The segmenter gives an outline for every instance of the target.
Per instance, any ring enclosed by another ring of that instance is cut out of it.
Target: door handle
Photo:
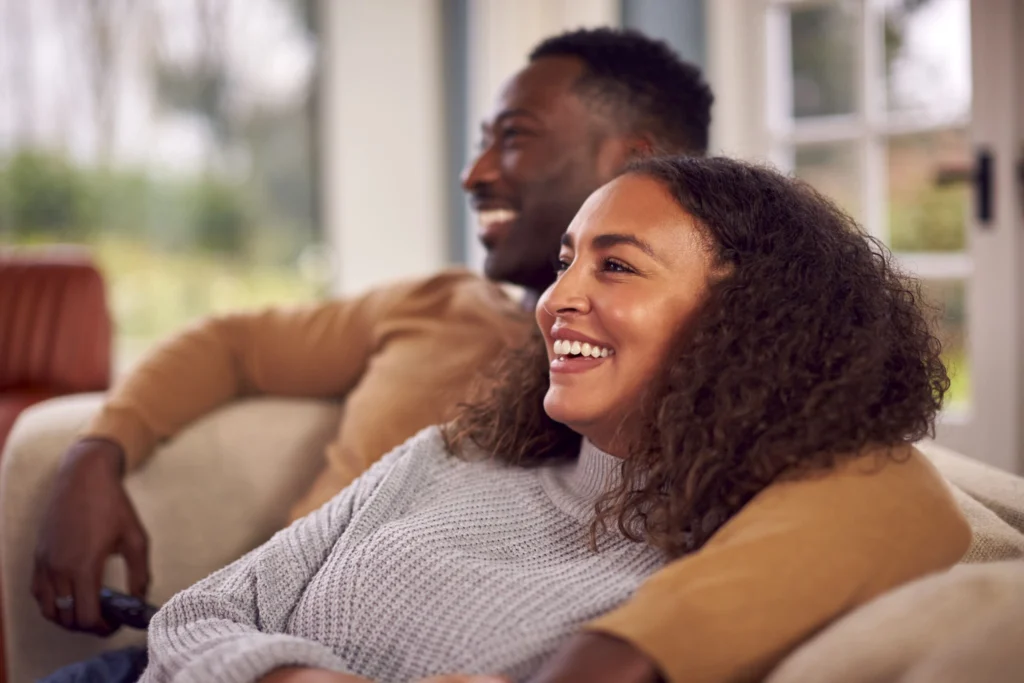
[[[941,167],[935,175],[935,185],[942,186],[969,181],[973,185],[974,197],[975,217],[980,226],[987,228],[991,226],[994,212],[994,186],[995,182],[993,153],[987,148],[981,147],[976,151],[974,164],[970,166],[961,165]]]

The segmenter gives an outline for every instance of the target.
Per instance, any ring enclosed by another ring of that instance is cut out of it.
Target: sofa
[[[26,408],[53,397],[72,393],[101,391],[108,387],[111,371],[111,321],[108,309],[103,278],[87,254],[81,250],[65,247],[0,248],[0,453],[15,421]],[[3,629],[0,623],[0,683],[3,683]]]
[[[107,305],[103,278],[85,252],[67,248],[26,249],[0,248],[0,451],[16,417],[28,406],[51,397],[72,393],[102,391],[108,387],[111,373],[111,321]]]
[[[127,489],[149,533],[153,573],[150,598],[158,604],[266,539],[285,522],[289,507],[321,468],[323,447],[334,435],[342,407],[325,401],[263,398],[234,403],[194,423],[168,444],[143,468],[127,477]],[[0,569],[3,579],[5,620],[10,626],[7,639],[8,671],[12,683],[30,682],[64,664],[97,654],[101,650],[143,642],[142,633],[125,629],[106,640],[64,631],[41,618],[29,590],[36,533],[48,489],[62,454],[101,403],[102,395],[90,394],[52,400],[24,412],[10,436],[0,471]],[[954,492],[977,533],[966,560],[1006,559],[1024,571],[1024,481],[929,443],[921,447],[954,485]],[[121,563],[113,560],[107,568],[107,585],[124,587]],[[790,677],[772,683],[789,683],[802,679]]]

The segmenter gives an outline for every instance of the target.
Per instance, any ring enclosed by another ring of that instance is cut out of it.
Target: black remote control
[[[152,617],[158,609],[138,598],[103,587],[100,591],[100,603],[102,616],[109,625],[114,627],[123,625],[138,629],[146,629]]]

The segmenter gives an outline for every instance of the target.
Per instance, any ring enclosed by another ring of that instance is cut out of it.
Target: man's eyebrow
[[[491,124],[492,128],[512,118],[523,117],[531,119],[537,123],[541,123],[540,118],[532,112],[524,108],[514,108],[504,110],[497,114]]]

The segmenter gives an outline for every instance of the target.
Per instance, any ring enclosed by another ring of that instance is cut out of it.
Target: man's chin
[[[483,266],[483,272],[488,279],[494,281],[515,284],[520,284],[520,277],[517,269],[513,267],[502,259],[501,253],[497,251],[490,251],[485,258]]]

